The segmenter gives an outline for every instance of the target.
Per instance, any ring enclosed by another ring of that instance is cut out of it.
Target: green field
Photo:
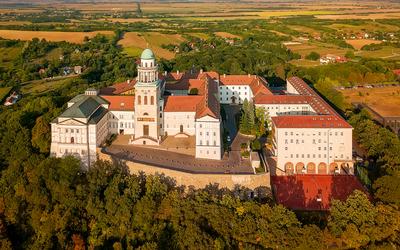
[[[0,48],[0,66],[6,68],[12,65],[12,60],[19,56],[22,50],[22,48],[18,47],[12,47],[8,48]]]
[[[22,86],[20,90],[21,90],[22,94],[39,94],[58,89],[59,88],[69,82],[72,77],[70,77],[66,79],[54,80],[36,80]]]
[[[363,51],[355,52],[355,55],[359,56],[366,57],[380,58],[390,60],[398,60],[400,57],[400,48],[395,48],[387,46],[386,46],[382,48],[382,49],[374,51]]]
[[[0,88],[0,101],[2,102],[7,96],[10,92],[12,88],[13,87],[2,87],[4,88]]]

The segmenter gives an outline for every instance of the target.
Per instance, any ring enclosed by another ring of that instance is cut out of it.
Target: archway
[[[318,165],[318,174],[327,174],[327,167],[326,163],[320,162]]]
[[[288,161],[285,165],[285,170],[286,174],[293,174],[294,172],[294,170],[293,163],[289,162]]]
[[[180,125],[180,133],[183,133],[183,125]]]
[[[342,171],[343,171],[347,174],[350,174],[350,167],[349,163],[342,163],[340,166]]]
[[[304,163],[300,162],[299,161],[296,165],[296,173],[298,174],[302,174],[303,172],[304,169],[305,171],[305,167]]]
[[[232,104],[235,104],[236,103],[236,99],[238,99],[234,96],[232,96],[231,99]]]
[[[329,168],[329,172],[330,174],[334,174],[336,170],[337,171],[339,170],[338,165],[337,163],[333,162],[334,163],[330,163]]]
[[[315,174],[316,168],[316,167],[315,163],[311,162],[307,164],[307,173],[310,174]]]

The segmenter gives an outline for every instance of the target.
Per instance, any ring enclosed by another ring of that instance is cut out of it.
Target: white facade
[[[284,103],[280,104],[255,104],[256,107],[263,107],[268,113],[269,117],[274,117],[282,115],[309,115],[316,114],[316,113],[312,107],[308,104],[287,104]]]
[[[109,115],[108,113],[109,119],[109,125],[110,133],[113,134],[126,134],[133,135],[135,130],[134,129],[134,111],[122,111],[110,110]]]
[[[164,130],[166,135],[173,136],[182,133],[184,133],[188,135],[193,136],[197,133],[194,132],[196,131],[195,124],[195,119],[196,113],[194,112],[164,112]]]
[[[220,87],[219,85],[220,97],[220,103],[223,104],[231,104],[233,103],[238,104],[242,104],[246,98],[249,102],[253,96],[250,86],[246,85],[221,85]]]
[[[339,174],[344,169],[348,167],[352,167],[352,128],[275,128],[273,140],[275,155],[277,158],[277,168],[282,171],[288,174],[294,173],[307,174]]]
[[[216,160],[220,160],[222,155],[221,124],[221,120],[208,116],[206,116],[196,120],[196,158],[204,158]]]

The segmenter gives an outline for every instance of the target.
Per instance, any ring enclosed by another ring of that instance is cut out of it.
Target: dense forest
[[[354,128],[354,137],[367,151],[369,163],[359,167],[366,169],[372,183],[370,197],[357,191],[344,202],[333,201],[330,213],[296,213],[274,203],[273,199],[249,199],[239,193],[241,189],[230,191],[211,185],[201,191],[177,186],[172,179],[162,176],[129,175],[123,163],[98,161],[88,172],[82,172],[78,161],[73,158],[57,159],[49,158],[50,127],[48,123],[62,111],[67,100],[91,86],[99,87],[135,75],[134,58],[127,57],[116,44],[118,33],[113,40],[98,36],[79,46],[65,43],[52,43],[36,40],[26,43],[24,52],[16,59],[11,68],[3,69],[2,76],[3,84],[17,88],[24,79],[35,79],[34,71],[30,71],[28,66],[45,63],[39,60],[46,51],[56,48],[63,48],[65,61],[74,60],[89,67],[81,76],[54,90],[38,94],[29,94],[12,107],[0,106],[0,249],[7,249],[232,249],[282,248],[287,249],[333,248],[394,249],[400,247],[400,154],[400,140],[394,133],[375,124],[363,111],[349,113],[349,120]],[[271,76],[284,77],[295,72],[316,84],[322,78],[322,73],[314,74],[285,64],[295,55],[285,48],[256,39],[247,39],[236,47],[221,42],[214,50],[206,49],[184,53],[171,62],[161,61],[163,69],[189,69],[194,66],[223,73],[256,73],[267,77]],[[377,72],[381,69],[366,62],[361,67],[367,71]],[[73,59],[73,53],[79,50],[81,55]]]

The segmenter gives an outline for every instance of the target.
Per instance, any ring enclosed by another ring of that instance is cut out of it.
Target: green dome
[[[155,59],[154,52],[153,54],[152,50],[147,48],[147,49],[144,50],[141,55],[141,59]]]

